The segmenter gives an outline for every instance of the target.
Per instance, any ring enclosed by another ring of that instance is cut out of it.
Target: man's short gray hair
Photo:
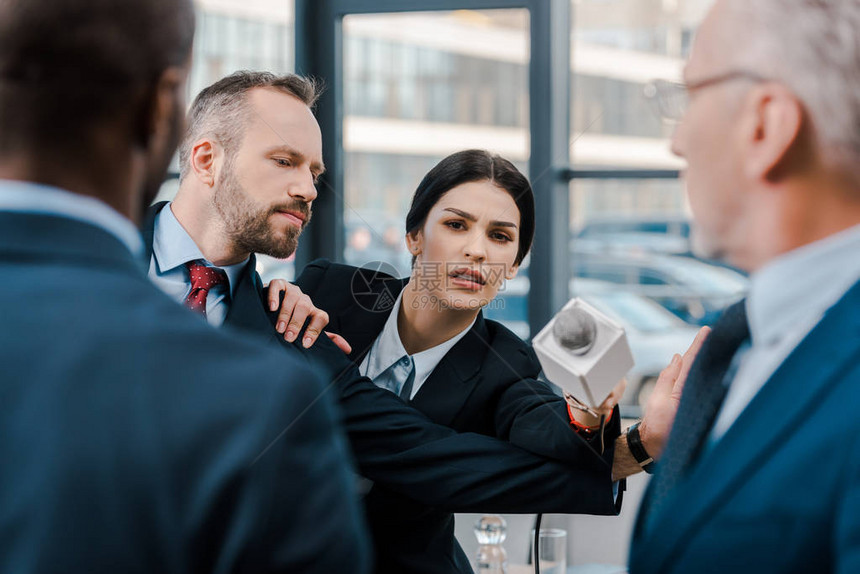
[[[726,23],[731,29],[724,30],[724,34],[731,34],[733,46],[740,48],[734,56],[735,63],[786,85],[799,97],[808,113],[819,145],[828,152],[826,156],[845,165],[856,167],[860,154],[860,0],[726,0],[733,15]]]
[[[188,114],[188,130],[180,148],[180,180],[184,179],[190,167],[190,154],[193,143],[208,135],[220,143],[229,159],[237,149],[250,113],[247,103],[247,93],[254,88],[270,88],[282,91],[297,98],[310,108],[314,106],[321,92],[321,86],[316,80],[294,74],[276,75],[268,72],[248,71],[238,71],[218,81],[201,91],[195,99]]]

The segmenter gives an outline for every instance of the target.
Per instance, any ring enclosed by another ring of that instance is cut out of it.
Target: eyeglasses
[[[654,104],[659,115],[665,120],[671,122],[678,122],[683,118],[689,106],[690,94],[694,91],[729,81],[742,79],[760,82],[768,81],[768,79],[758,74],[742,70],[729,72],[710,78],[687,84],[680,83],[663,80],[655,80],[646,85],[643,92],[645,97]]]

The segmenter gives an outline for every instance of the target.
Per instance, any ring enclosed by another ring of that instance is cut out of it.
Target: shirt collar
[[[191,261],[202,260],[207,266],[214,266],[205,258],[200,249],[172,212],[172,203],[163,207],[156,216],[154,227],[153,242],[153,253],[157,266],[157,273],[164,274]],[[243,270],[250,258],[239,263],[220,267],[227,275],[231,296],[233,295]]]
[[[851,228],[791,251],[773,260],[751,276],[751,285],[747,305],[752,344],[774,344],[796,324],[823,315],[860,277],[860,224]]]
[[[398,296],[387,319],[382,331],[374,343],[368,365],[367,376],[373,379],[404,356],[409,356],[402,343],[397,324],[397,318],[402,304],[403,292],[401,291]],[[477,316],[466,328],[443,343],[415,354],[411,356],[415,366],[414,393],[417,389],[429,376],[446,354],[452,348],[462,339],[475,323]]]
[[[143,243],[139,231],[131,221],[101,200],[55,187],[33,182],[6,180],[0,180],[0,210],[61,216],[73,219],[96,226],[110,233],[125,245],[134,256],[139,257],[143,254]]]

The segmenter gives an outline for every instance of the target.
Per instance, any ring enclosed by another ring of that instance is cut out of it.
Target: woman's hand
[[[291,343],[295,341],[306,321],[310,320],[306,329],[302,343],[305,348],[312,346],[325,326],[329,323],[329,315],[324,311],[314,306],[310,298],[297,286],[282,279],[275,279],[266,285],[268,292],[268,303],[271,311],[277,311],[280,303],[280,309],[276,323],[276,330],[283,335],[285,340]],[[327,336],[346,354],[351,353],[351,347],[345,339],[337,334],[326,332]],[[285,294],[281,303],[281,293]]]
[[[578,424],[587,427],[597,427],[600,423],[600,417],[602,416],[608,419],[615,407],[619,402],[622,397],[627,385],[626,379],[621,379],[600,405],[595,408],[584,410],[574,407],[570,411]],[[565,395],[568,402],[575,401],[583,406],[578,400],[569,395]]]

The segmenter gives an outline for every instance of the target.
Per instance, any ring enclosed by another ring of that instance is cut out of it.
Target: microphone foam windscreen
[[[597,335],[597,325],[595,319],[586,311],[578,307],[574,307],[558,313],[553,326],[553,335],[562,347],[576,354],[586,354],[594,345]]]

